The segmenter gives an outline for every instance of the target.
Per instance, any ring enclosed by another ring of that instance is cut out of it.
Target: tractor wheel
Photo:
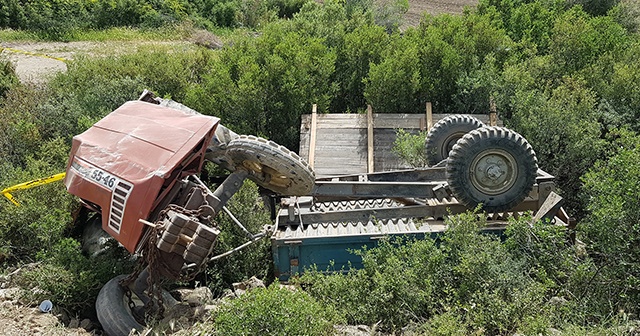
[[[313,170],[306,161],[283,146],[259,137],[242,135],[230,142],[227,148],[227,155],[238,169],[246,169],[249,173],[249,178],[261,186],[282,195],[295,196],[309,195],[315,183],[315,176]]]
[[[437,164],[448,157],[451,150],[457,141],[467,133],[473,130],[485,126],[482,122],[476,118],[465,115],[452,115],[438,121],[429,131],[426,137],[425,143],[426,151],[426,156],[428,165],[432,166]]]
[[[98,319],[106,335],[111,336],[128,336],[133,329],[141,332],[145,327],[139,322],[134,317],[127,303],[125,292],[119,282],[128,275],[121,275],[112,279],[105,284],[100,291],[96,300],[96,311]],[[170,307],[178,303],[168,292],[163,291],[163,299],[166,307]]]
[[[534,151],[524,137],[514,131],[501,127],[484,127],[472,131],[463,136],[456,144],[451,151],[447,163],[447,181],[454,195],[458,201],[471,208],[475,208],[478,204],[482,204],[482,209],[487,212],[499,212],[509,210],[521,202],[528,194],[534,185],[537,174],[537,161]]]

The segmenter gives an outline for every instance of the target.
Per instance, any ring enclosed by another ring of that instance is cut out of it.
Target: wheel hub
[[[285,175],[280,173],[274,169],[268,166],[261,164],[260,162],[248,160],[245,160],[242,162],[242,166],[249,171],[250,174],[264,182],[270,185],[279,187],[284,188],[288,187],[291,183],[290,179]]]
[[[470,173],[470,180],[473,186],[484,194],[493,195],[498,195],[510,189],[516,181],[517,171],[516,161],[512,155],[504,150],[492,149],[480,153],[472,162]]]

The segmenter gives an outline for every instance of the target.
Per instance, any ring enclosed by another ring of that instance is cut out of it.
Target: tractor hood
[[[73,138],[72,148],[65,179],[65,184],[69,192],[79,197],[102,212],[102,228],[126,247],[130,252],[134,251],[141,238],[144,228],[138,219],[147,219],[166,194],[177,181],[186,176],[198,173],[202,167],[205,152],[219,122],[218,118],[190,113],[141,101],[129,101],[96,123],[85,132]]]

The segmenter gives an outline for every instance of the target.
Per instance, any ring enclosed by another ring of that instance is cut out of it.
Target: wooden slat
[[[368,105],[367,112],[367,129],[368,127],[367,136],[367,151],[368,155],[367,166],[367,173],[374,173],[374,164],[373,166],[374,158],[374,149],[373,145],[374,141],[374,135],[373,131],[374,127],[373,120],[373,114],[371,105]]]
[[[314,168],[315,164],[316,137],[317,135],[317,105],[313,103],[311,121],[309,146],[308,157],[308,161],[311,167]]]
[[[428,123],[428,111],[421,114],[395,114],[383,113],[371,113],[373,136],[369,136],[368,114],[316,114],[315,139],[313,158],[315,171],[317,176],[325,176],[366,173],[372,163],[374,171],[385,171],[410,168],[392,151],[398,127],[412,134],[418,134]],[[310,153],[312,122],[312,115],[303,115],[300,130],[300,155],[306,159],[310,159]],[[432,124],[451,114],[431,114]],[[489,114],[478,115],[472,116],[489,125]],[[497,125],[502,125],[501,121],[497,119]],[[371,146],[374,151],[369,152]],[[373,146],[368,142],[373,141]]]
[[[338,129],[367,128],[367,115],[361,114],[317,114],[317,129]],[[408,129],[421,129],[421,122],[426,116],[422,114],[377,114],[373,113],[373,119],[375,120],[374,129],[387,128],[395,129],[399,128]],[[303,115],[302,121],[301,132],[307,132],[311,127],[311,115]],[[472,116],[487,124],[491,121],[488,114],[473,114]],[[432,114],[432,125],[450,114]],[[496,124],[500,125],[502,124],[499,119]]]
[[[432,106],[431,102],[427,102],[426,105],[426,123],[427,125],[426,130],[430,130],[433,125],[434,125],[433,120]]]

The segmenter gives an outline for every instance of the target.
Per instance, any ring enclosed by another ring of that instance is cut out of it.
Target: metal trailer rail
[[[351,252],[365,246],[369,248],[376,246],[381,237],[407,236],[419,239],[426,237],[436,237],[446,230],[445,220],[447,216],[463,213],[471,209],[460,203],[452,195],[447,185],[444,165],[420,169],[331,177],[318,179],[311,196],[287,198],[283,200],[275,222],[275,231],[271,238],[276,277],[283,281],[312,267],[322,271],[340,271],[352,267],[361,268],[361,258]],[[502,233],[506,228],[509,218],[516,218],[526,213],[532,213],[535,220],[546,219],[556,225],[567,226],[572,222],[562,207],[563,199],[555,193],[554,177],[539,169],[534,187],[524,201],[507,212],[479,214],[486,217],[487,225],[484,230],[488,232]]]

